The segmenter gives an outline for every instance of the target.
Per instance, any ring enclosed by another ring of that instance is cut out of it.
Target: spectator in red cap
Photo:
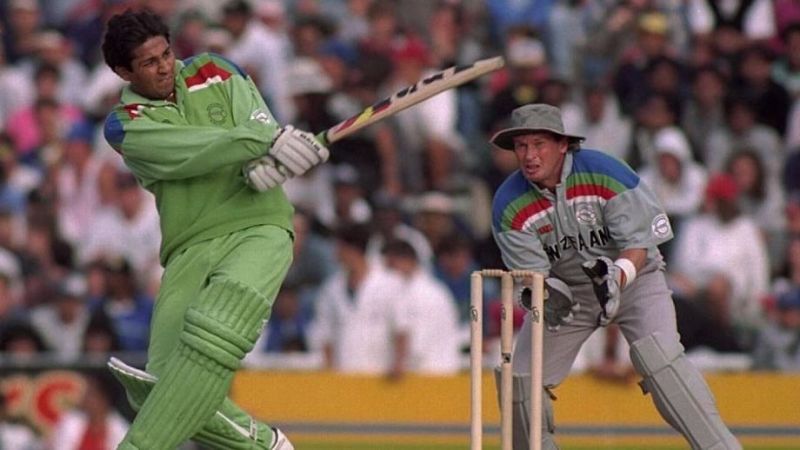
[[[761,300],[768,291],[769,265],[765,243],[755,222],[748,216],[741,214],[738,207],[739,189],[734,179],[729,174],[718,174],[711,177],[707,185],[703,212],[687,221],[679,236],[671,262],[671,280],[678,318],[678,328],[687,351],[696,346],[704,345],[720,351],[741,351],[750,349],[755,331],[763,322]]]

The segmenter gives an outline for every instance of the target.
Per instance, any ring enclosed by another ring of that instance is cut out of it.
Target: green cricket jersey
[[[292,207],[280,187],[264,192],[257,192],[246,185],[241,170],[243,163],[266,154],[279,127],[251,79],[236,65],[220,56],[206,53],[176,63],[175,102],[144,98],[127,87],[123,90],[121,101],[105,120],[104,134],[109,144],[123,156],[125,162],[144,187],[155,195],[160,216],[162,238],[160,259],[165,266],[170,257],[191,244],[255,225],[273,224],[291,231]]]

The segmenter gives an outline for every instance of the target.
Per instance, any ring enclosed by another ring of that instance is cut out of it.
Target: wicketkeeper
[[[252,80],[235,64],[217,55],[203,54],[178,62],[171,51],[168,29],[158,17],[149,13],[128,11],[109,20],[102,48],[106,64],[130,84],[123,90],[121,100],[105,121],[105,137],[146,189],[156,196],[162,234],[161,261],[165,268],[153,318],[146,371],[135,370],[116,360],[110,367],[126,387],[130,401],[138,413],[120,449],[171,450],[190,438],[214,449],[294,449],[282,432],[252,418],[226,398],[234,373],[246,353],[250,351],[270,314],[273,301],[292,260],[292,208],[279,185],[289,177],[297,176],[327,159],[329,153],[310,133],[276,123]]]
[[[559,108],[533,103],[513,110],[511,127],[498,132],[490,140],[495,147],[515,153],[519,167],[497,190],[493,204],[493,233],[508,268],[549,273],[546,283],[543,382],[546,392],[543,396],[543,449],[556,449],[550,391],[565,379],[582,344],[596,328],[616,322],[630,345],[630,356],[636,370],[642,378],[641,387],[651,396],[661,416],[686,439],[693,449],[741,449],[740,444],[721,420],[713,395],[699,372],[686,358],[676,330],[675,311],[664,273],[664,263],[657,246],[673,237],[669,220],[653,193],[629,166],[603,152],[579,148],[583,138],[565,133]],[[514,449],[529,449],[529,410],[530,324],[526,318],[514,351]],[[523,299],[531,294],[522,291]]]

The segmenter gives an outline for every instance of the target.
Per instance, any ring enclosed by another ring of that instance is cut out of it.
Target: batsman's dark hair
[[[159,16],[146,10],[136,11],[129,9],[124,12],[113,16],[108,20],[102,46],[103,57],[107,65],[113,70],[117,67],[123,67],[132,71],[131,64],[134,50],[152,37],[163,36],[169,43],[170,39],[169,29]]]

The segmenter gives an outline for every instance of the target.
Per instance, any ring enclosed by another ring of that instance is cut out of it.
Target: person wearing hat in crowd
[[[630,357],[645,392],[650,394],[661,416],[688,441],[693,449],[741,449],[740,444],[721,419],[713,396],[699,371],[687,360],[676,329],[675,312],[664,274],[664,263],[657,246],[673,237],[669,219],[651,190],[629,166],[604,152],[580,147],[583,137],[566,133],[559,108],[543,104],[527,104],[512,111],[511,126],[495,133],[490,142],[499,149],[515,152],[519,167],[498,189],[494,197],[492,217],[493,233],[507,268],[517,270],[531,270],[547,274],[546,285],[543,378],[544,386],[542,444],[545,449],[556,449],[550,390],[563,382],[583,342],[598,328],[617,323],[630,346]],[[527,315],[514,350],[514,449],[528,448],[530,436],[528,414],[530,401],[529,384],[531,316]],[[519,290],[521,304],[530,305],[530,289]]]

